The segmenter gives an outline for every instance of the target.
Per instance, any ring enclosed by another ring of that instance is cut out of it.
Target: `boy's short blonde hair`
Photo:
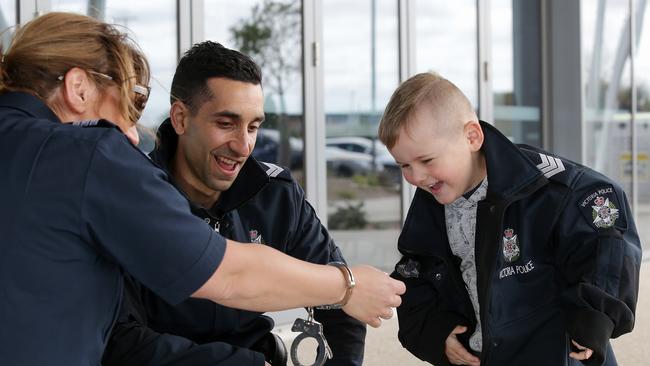
[[[437,123],[441,124],[441,127],[451,129],[463,125],[452,123],[458,121],[463,122],[467,119],[477,119],[470,102],[464,94],[452,83],[435,72],[426,72],[415,75],[404,82],[395,90],[384,112],[379,126],[378,137],[389,149],[395,145],[402,129],[407,126],[416,109],[425,102],[429,103],[432,108],[432,119],[434,111],[445,113],[444,117],[438,119]]]

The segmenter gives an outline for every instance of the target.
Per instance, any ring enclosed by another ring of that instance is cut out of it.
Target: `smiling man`
[[[259,67],[247,56],[212,42],[203,42],[192,47],[179,62],[172,84],[172,104],[169,118],[159,127],[157,147],[151,154],[152,160],[169,173],[176,185],[189,199],[192,211],[223,236],[245,242],[273,244],[275,248],[299,259],[322,264],[344,260],[340,252],[306,200],[303,191],[287,170],[272,164],[262,163],[250,156],[254,148],[258,130],[264,119],[264,98]],[[173,307],[134,281],[130,281],[121,317],[108,345],[103,365],[263,365],[267,362],[276,365],[286,362],[282,343],[271,333],[273,321],[260,313],[238,310],[201,300],[190,300]],[[362,365],[366,327],[340,310],[316,310],[314,318],[324,324],[324,333],[335,356],[326,365]]]
[[[207,80],[205,89],[194,98],[188,98],[187,102],[175,101],[172,105],[170,114],[171,118],[170,122],[179,138],[177,143],[176,152],[171,159],[171,170],[180,188],[196,203],[203,207],[210,208],[217,202],[222,192],[230,188],[253,150],[258,130],[264,119],[264,112],[263,108],[264,98],[261,84],[230,79],[225,77],[214,77]]]

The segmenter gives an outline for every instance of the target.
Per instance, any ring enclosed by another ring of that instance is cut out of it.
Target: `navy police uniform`
[[[153,293],[135,283],[122,315],[123,322],[117,326],[104,358],[104,365],[188,364],[197,365],[263,365],[262,351],[258,346],[268,335],[273,326],[271,319],[254,312],[233,309],[198,299],[190,299],[176,306],[170,306]],[[250,156],[230,189],[222,193],[216,204],[210,209],[192,206],[193,213],[226,237],[237,241],[267,244],[293,257],[319,264],[343,260],[341,253],[305,199],[303,191],[286,170],[275,165],[259,162]],[[333,351],[334,357],[326,365],[362,365],[366,329],[363,324],[347,315],[341,310],[316,310],[315,318],[324,324],[324,333]],[[176,150],[177,136],[168,119],[160,127],[158,133],[158,146],[150,155],[165,171]]]
[[[38,98],[25,93],[8,92],[0,95],[0,288],[0,362],[4,365],[98,365],[122,300],[123,271],[127,271],[170,303],[178,303],[188,297],[207,281],[217,268],[224,254],[225,240],[192,214],[187,202],[169,182],[167,175],[153,164],[115,128],[87,128],[61,123],[55,114]]]
[[[487,198],[478,204],[475,247],[478,295],[483,342],[480,365],[571,365],[580,363],[569,358],[570,339],[595,351],[585,365],[617,364],[608,341],[633,329],[641,254],[640,242],[624,192],[615,182],[591,169],[527,146],[516,146],[489,124],[481,122],[485,137],[483,148],[489,180]],[[447,237],[444,209],[430,193],[417,189],[397,246],[403,255],[392,276],[406,282],[407,290],[398,309],[399,339],[404,347],[421,359],[437,365],[450,364],[444,352],[445,340],[456,325],[466,325],[469,329],[458,337],[467,350],[469,337],[476,327],[476,318],[459,269],[460,259],[452,255]]]

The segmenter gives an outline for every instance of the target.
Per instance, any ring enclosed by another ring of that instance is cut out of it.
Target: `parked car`
[[[372,171],[372,157],[367,154],[344,150],[336,147],[325,146],[325,154],[327,165],[327,169],[335,175],[343,177],[351,177],[355,175],[365,175]]]
[[[363,137],[354,137],[335,137],[326,139],[325,156],[328,171],[337,176],[346,177],[351,177],[355,175],[366,175],[373,172],[377,172],[380,178],[392,184],[401,181],[401,172],[399,168],[385,146],[379,141],[375,139],[374,154],[373,159],[373,140]],[[262,128],[258,132],[256,145],[252,155],[262,162],[278,163],[278,155],[280,140],[279,130]],[[300,138],[290,137],[290,169],[302,168],[303,162],[303,142]]]
[[[353,136],[347,136],[345,137],[330,137],[326,139],[326,145],[332,147],[336,147],[344,150],[361,153],[372,154],[372,150],[373,140],[365,137]],[[385,154],[389,154],[386,148],[379,140],[375,140],[376,155]]]
[[[364,137],[353,136],[347,137],[333,137],[327,138],[326,143],[327,148],[337,148],[352,153],[365,155],[370,162],[369,169],[365,170],[361,166],[354,174],[358,173],[363,174],[374,170],[385,182],[398,184],[401,180],[401,171],[394,159],[390,154],[386,146],[377,139],[374,140]],[[328,158],[328,165],[340,165],[340,163],[336,164]],[[373,148],[373,142],[374,141],[374,151]],[[361,160],[361,158],[356,159]]]
[[[280,134],[278,130],[272,129],[260,128],[258,132],[255,148],[252,154],[258,160],[271,163],[280,163],[278,159],[280,139]],[[303,143],[301,139],[294,137],[289,137],[290,151],[290,163],[288,164],[290,169],[297,169],[303,167]]]

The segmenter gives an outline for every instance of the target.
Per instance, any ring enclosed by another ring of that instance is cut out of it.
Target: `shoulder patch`
[[[396,266],[396,272],[405,278],[418,278],[420,269],[420,263],[411,259],[401,260]]]
[[[89,120],[73,122],[72,125],[78,126],[84,128],[92,128],[96,127],[105,128],[119,128],[114,124],[106,120],[102,119],[97,119],[99,120]]]
[[[584,171],[584,167],[568,159],[551,154],[538,148],[525,145],[517,145],[530,161],[538,170],[543,175],[549,180],[560,184],[570,188],[574,186]]]
[[[267,168],[266,172],[269,177],[277,177],[284,169],[274,164],[264,162]]]
[[[625,213],[621,211],[621,206],[617,196],[615,188],[611,185],[604,185],[591,189],[578,203],[579,208],[586,220],[597,230],[608,229],[615,226],[619,228],[625,229],[627,225],[625,218]]]
[[[549,178],[553,176],[566,170],[562,160],[556,157],[550,156],[545,154],[539,153],[539,158],[540,156],[541,162],[536,167],[543,173],[546,178]]]
[[[270,178],[282,179],[286,180],[291,181],[292,179],[290,172],[285,168],[272,163],[264,162],[260,162],[266,173]]]

